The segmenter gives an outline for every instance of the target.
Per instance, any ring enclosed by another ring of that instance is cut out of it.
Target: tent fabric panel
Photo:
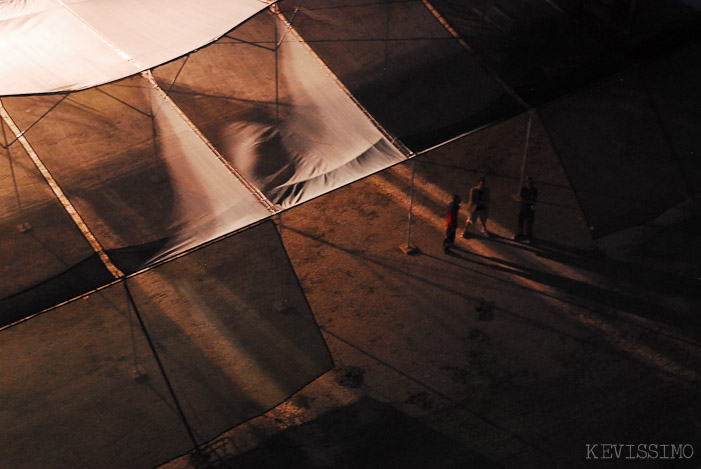
[[[631,72],[608,81],[598,86],[545,106],[538,111],[582,206],[592,234],[596,238],[643,223],[689,197],[688,189],[657,115],[637,73]]]
[[[470,54],[433,15],[421,1],[375,3],[361,3],[338,0],[331,3],[286,1],[280,3],[281,8],[301,35],[365,108],[387,131],[414,151],[422,150],[459,134],[517,114],[525,110],[507,92]],[[293,13],[299,3],[299,12]]]
[[[193,444],[134,311],[138,310],[197,443],[203,443],[240,423],[271,408],[332,367],[331,358],[273,223],[267,222],[125,280],[138,309],[134,309],[122,281],[3,330],[0,350],[4,358],[0,366],[0,399],[4,404],[0,417],[6,439],[14,444],[0,445],[0,460],[11,466],[93,468],[154,467],[193,449]]]
[[[594,31],[601,30],[607,32],[607,36],[619,46],[633,46],[659,34],[668,32],[687,22],[701,11],[701,7],[696,0],[672,0],[661,2],[654,0],[637,0],[633,2],[592,2],[580,0],[551,0],[582,24]]]
[[[249,182],[276,205],[276,210],[293,206],[404,160],[404,155],[389,143],[383,144],[384,136],[326,71],[321,63],[273,16],[266,12],[258,15],[240,29],[243,36],[252,28],[282,39],[278,49],[267,43],[238,43],[239,29],[235,30],[217,42],[190,55],[187,60],[155,69],[154,74],[162,88],[169,90],[171,97],[224,158]]]
[[[671,32],[687,24],[691,21],[698,21],[701,17],[701,7],[698,3],[694,5],[692,1],[684,0],[676,0],[661,2],[653,0],[639,0],[637,7],[628,18],[624,18],[623,26],[628,28],[631,43],[641,43],[663,33]]]
[[[701,42],[698,42],[672,55],[645,65],[641,72],[644,83],[649,93],[683,173],[691,193],[697,194],[701,192],[701,121],[701,67],[692,66],[701,62]]]
[[[141,66],[139,71],[159,65],[189,52],[215,40],[235,26],[267,7],[267,3],[257,0],[214,0],[208,1],[205,8],[193,2],[181,0],[149,0],[122,0],[118,2],[103,0],[72,0],[66,2],[73,11],[109,42],[125,53]]]
[[[404,160],[405,156],[393,145],[338,84],[332,79],[313,54],[301,43],[297,36],[290,34],[285,35],[285,26],[278,21],[279,34],[283,39],[278,50],[278,56],[280,80],[288,90],[286,98],[290,106],[282,112],[281,138],[289,158],[288,167],[294,168],[294,174],[285,181],[275,180],[272,185],[267,178],[261,181],[270,186],[273,197],[282,207],[290,207],[355,181]],[[294,196],[284,195],[292,184],[299,188]]]
[[[114,80],[138,72],[134,65],[118,55],[114,51],[108,44],[95,39],[95,34],[83,25],[72,15],[57,3],[52,2],[47,8],[10,18],[4,18],[0,9],[0,55],[3,59],[3,65],[0,69],[0,96],[22,94],[54,92],[69,89],[78,89]]]
[[[290,264],[274,223],[266,222],[151,269],[129,280],[130,289],[151,335],[176,394],[197,437],[207,441],[228,429],[271,408],[333,366],[328,351]]]
[[[257,198],[254,191],[236,176],[202,136],[181,113],[171,100],[153,89],[152,94],[153,110],[160,157],[166,164],[173,193],[173,214],[169,239],[163,250],[147,263],[155,262],[170,257],[266,218],[272,215],[262,201]]]
[[[5,65],[0,70],[0,95],[30,94],[83,89],[117,80],[153,67],[185,54],[214,40],[268,5],[264,2],[253,0],[215,0],[208,2],[206,9],[190,1],[134,0],[116,2],[101,0],[82,0],[61,2],[16,2],[10,7],[0,7],[0,38],[0,54]]]
[[[612,45],[606,41],[598,30],[587,30],[581,21],[575,20],[555,7],[553,3],[536,0],[432,0],[432,4],[489,67],[525,100],[534,106],[540,105],[585,85],[594,83],[630,64],[629,60]]]
[[[96,468],[149,468],[190,450],[192,446],[145,339],[131,311],[123,285],[116,284],[80,300],[72,302],[2,331],[0,374],[0,400],[3,404],[0,419],[6,444],[0,445],[0,460],[9,467]]]

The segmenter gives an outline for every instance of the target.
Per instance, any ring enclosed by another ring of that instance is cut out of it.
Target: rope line
[[[64,94],[62,98],[51,106],[46,112],[39,117],[36,121],[31,124],[25,129],[20,132],[12,141],[6,144],[7,148],[8,147],[16,142],[17,142],[18,138],[24,135],[42,120],[60,104],[66,99],[68,98],[69,94]]]
[[[142,115],[147,116],[145,117],[150,117],[150,114],[123,100],[103,90],[102,87],[96,87],[95,90],[101,93],[131,109]]]

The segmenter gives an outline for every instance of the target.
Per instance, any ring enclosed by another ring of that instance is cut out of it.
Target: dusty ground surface
[[[407,221],[412,161],[284,213],[280,230],[292,263],[335,362],[336,367],[269,412],[222,435],[210,467],[264,468],[323,467],[333,468],[456,467],[552,468],[595,467],[701,467],[701,344],[698,207],[687,203],[647,225],[593,243],[575,196],[536,119],[525,172],[534,175],[541,193],[535,244],[512,241],[517,207],[511,197],[518,187],[526,120],[522,116],[434,151],[417,159],[411,239],[420,252],[409,256],[400,249],[408,244]],[[492,189],[489,240],[475,233],[446,255],[442,248],[445,206],[454,192],[466,197],[478,174],[485,174]],[[602,444],[628,445],[622,455],[606,459]],[[661,445],[683,445],[688,459],[667,459],[670,449]],[[162,466],[170,469],[192,467],[189,457],[183,457]],[[644,445],[648,459],[625,459],[642,456],[638,445]]]

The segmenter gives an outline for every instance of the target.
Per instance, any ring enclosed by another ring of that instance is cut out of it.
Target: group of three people
[[[471,223],[476,225],[478,220],[481,225],[483,234],[487,237],[491,236],[487,230],[487,222],[489,213],[490,193],[484,176],[480,176],[478,184],[471,189],[468,207],[468,215],[462,237],[467,239]],[[520,204],[518,218],[518,231],[513,239],[532,238],[535,214],[535,206],[538,194],[532,177],[528,177],[525,185],[521,188],[518,199]],[[444,242],[444,250],[447,254],[454,245],[458,224],[458,212],[460,207],[461,197],[456,194],[448,205],[446,235]]]

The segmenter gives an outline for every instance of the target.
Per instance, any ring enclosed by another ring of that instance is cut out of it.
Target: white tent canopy
[[[117,80],[151,68],[178,57],[213,41],[270,4],[260,0],[209,0],[204,8],[200,3],[183,0],[126,0],[115,2],[100,0],[42,0],[0,1],[0,55],[4,64],[0,69],[0,95],[30,94],[83,89]]]

